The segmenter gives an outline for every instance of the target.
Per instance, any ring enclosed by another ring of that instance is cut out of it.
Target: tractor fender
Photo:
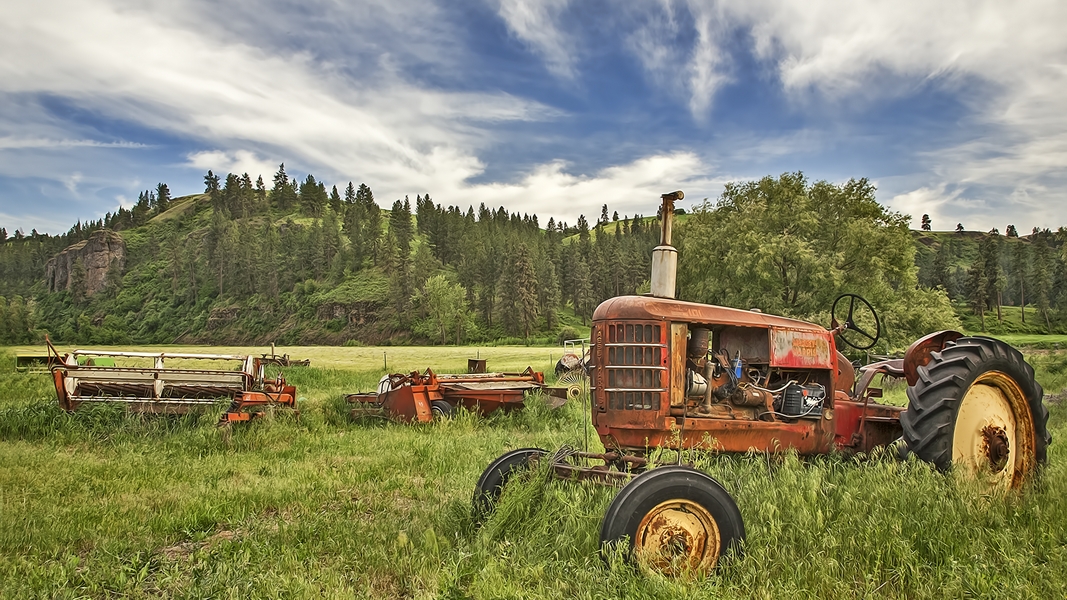
[[[919,379],[918,368],[929,364],[932,359],[932,353],[943,351],[947,344],[963,337],[962,333],[952,330],[945,330],[926,335],[912,343],[904,354],[903,367],[904,376],[909,386],[915,386]]]

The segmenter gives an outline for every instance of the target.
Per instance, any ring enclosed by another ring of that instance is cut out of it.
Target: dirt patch
[[[1066,399],[1067,401],[1067,391],[1063,391],[1058,393],[1045,394],[1044,398],[1044,402],[1049,405],[1058,405],[1063,404]]]
[[[240,530],[223,530],[200,541],[192,541],[184,542],[171,546],[160,549],[159,554],[169,561],[177,561],[187,558],[198,550],[215,546],[224,541],[232,541],[237,539],[240,534]]]

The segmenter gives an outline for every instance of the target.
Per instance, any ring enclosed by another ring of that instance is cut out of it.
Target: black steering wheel
[[[877,314],[872,305],[865,299],[859,295],[847,293],[837,297],[832,306],[831,314],[832,318],[831,325],[832,331],[846,344],[857,350],[866,350],[874,346],[880,338],[880,322]],[[858,314],[863,317],[861,320],[866,324],[873,320],[874,326],[873,334],[863,327],[858,326],[854,317]],[[839,320],[839,306],[844,307],[843,301],[847,299],[847,314],[843,314],[843,321]]]

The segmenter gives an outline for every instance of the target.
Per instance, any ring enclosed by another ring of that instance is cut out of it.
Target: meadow
[[[1063,598],[1067,593],[1067,413],[1062,401],[1067,383],[1067,353],[1045,348],[1026,350],[1045,388],[1054,443],[1041,476],[1023,491],[991,493],[965,478],[940,474],[915,459],[901,463],[886,453],[855,457],[835,455],[805,460],[792,455],[686,456],[722,482],[737,501],[748,529],[745,549],[705,580],[685,581],[640,574],[614,555],[603,561],[597,550],[600,520],[615,491],[611,488],[551,480],[538,473],[507,489],[496,513],[479,528],[471,521],[470,500],[477,477],[493,458],[512,448],[582,446],[591,433],[581,401],[551,411],[543,397],[530,397],[524,411],[482,418],[462,411],[451,419],[416,427],[371,418],[352,421],[342,394],[372,389],[385,369],[463,371],[468,358],[486,358],[491,370],[550,369],[559,347],[385,348],[285,347],[277,351],[312,360],[312,367],[283,370],[299,390],[300,418],[281,410],[249,425],[220,430],[214,426],[219,412],[176,418],[144,418],[102,406],[67,415],[58,408],[48,376],[10,372],[15,347],[0,352],[0,597],[21,598],[622,598]],[[265,352],[263,348],[210,348],[210,352]]]

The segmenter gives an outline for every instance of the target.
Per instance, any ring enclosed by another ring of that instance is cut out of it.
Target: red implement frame
[[[48,342],[49,350],[57,357],[52,373],[59,404],[64,410],[75,411],[84,404],[98,403],[121,404],[130,412],[149,414],[184,414],[208,409],[220,399],[230,399],[230,405],[220,418],[219,424],[247,421],[260,414],[259,408],[276,405],[295,408],[297,390],[280,376],[273,380],[264,379],[265,363],[259,358],[248,356],[177,353],[158,353],[81,350],[62,355]],[[164,365],[171,359],[188,364],[203,360],[213,365],[238,363],[237,370],[181,368],[169,368]],[[151,366],[116,366],[116,359],[126,363],[151,362]]]
[[[398,422],[429,422],[433,420],[432,403],[436,401],[446,402],[452,408],[461,407],[486,415],[498,410],[514,410],[522,407],[526,392],[544,389],[544,375],[529,368],[521,373],[436,374],[428,368],[423,374],[416,371],[406,374],[393,374],[383,378],[378,392],[346,395],[347,402],[364,404],[361,408],[353,409],[353,416],[379,412]]]

